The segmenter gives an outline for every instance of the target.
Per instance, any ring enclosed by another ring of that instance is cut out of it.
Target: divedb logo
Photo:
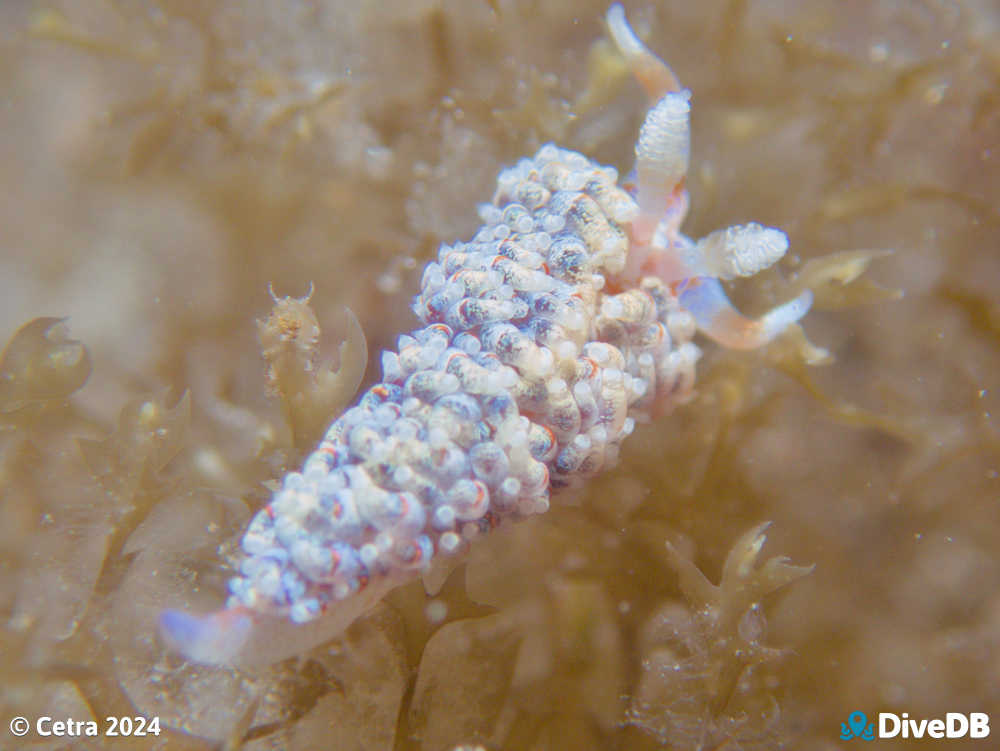
[[[899,714],[884,712],[878,714],[876,734],[876,722],[870,722],[864,712],[854,711],[848,717],[846,722],[841,723],[840,740],[860,739],[869,742],[876,738],[931,739],[951,739],[968,737],[972,739],[981,739],[990,736],[989,714],[976,712],[967,714],[954,712],[946,713],[945,718],[913,719],[906,712]]]

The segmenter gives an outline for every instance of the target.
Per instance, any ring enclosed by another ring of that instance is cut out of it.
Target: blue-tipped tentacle
[[[693,315],[700,330],[719,344],[734,349],[753,349],[764,345],[780,334],[790,325],[798,321],[810,308],[813,294],[807,290],[794,299],[774,308],[759,319],[750,319],[740,313],[732,306],[720,282],[715,278],[700,277],[686,281],[680,295],[680,300],[683,307]]]

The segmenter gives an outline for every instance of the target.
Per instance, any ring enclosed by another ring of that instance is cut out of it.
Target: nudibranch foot
[[[321,617],[303,623],[297,622],[283,612],[258,612],[242,606],[231,606],[211,613],[196,615],[177,610],[166,610],[161,613],[159,621],[160,638],[169,649],[193,662],[209,665],[244,668],[263,666],[296,656],[339,636],[356,620],[370,611],[393,589],[412,578],[405,574],[394,573],[375,577],[360,591],[339,602]]]
[[[224,609],[219,611],[199,616],[176,610],[165,610],[160,614],[159,629],[162,640],[172,650],[195,662],[206,664],[225,664],[230,662],[244,647],[250,635],[253,618],[246,612],[236,609]]]

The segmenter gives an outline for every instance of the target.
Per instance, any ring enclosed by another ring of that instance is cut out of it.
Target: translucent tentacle
[[[665,62],[649,50],[638,38],[627,22],[623,6],[617,2],[609,8],[606,19],[612,38],[637,80],[642,84],[651,100],[656,101],[669,92],[679,91],[681,87],[674,73]]]
[[[713,278],[702,277],[690,280],[680,295],[681,305],[694,316],[700,330],[719,344],[734,349],[752,349],[762,346],[772,340],[789,326],[799,320],[810,308],[813,294],[807,290],[794,299],[774,308],[759,319],[751,319],[743,315],[732,306],[719,281]]]

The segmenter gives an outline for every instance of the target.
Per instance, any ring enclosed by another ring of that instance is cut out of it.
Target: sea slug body
[[[692,340],[698,329],[727,347],[752,348],[766,343],[809,310],[809,292],[752,321],[731,307],[718,280],[751,275],[779,260],[789,245],[783,232],[753,224],[719,230],[696,243],[678,231],[688,205],[684,182],[689,160],[689,92],[681,90],[669,68],[645,48],[627,25],[621,5],[614,5],[606,16],[612,37],[654,103],[638,137],[634,192],[619,186],[617,171],[550,143],[500,174],[492,203],[478,209],[484,226],[468,241],[443,246],[425,270],[413,309],[423,326],[399,338],[396,351],[382,354],[382,380],[333,423],[300,472],[288,473],[270,503],[254,516],[242,540],[243,559],[224,610],[203,617],[170,610],[161,615],[160,632],[168,645],[196,662],[244,664],[276,660],[336,634],[394,587],[426,568],[436,556],[454,555],[500,523],[546,512],[552,490],[574,485],[613,465],[637,418],[667,410],[691,396],[700,351]],[[300,629],[295,638],[279,637],[286,628]]]

